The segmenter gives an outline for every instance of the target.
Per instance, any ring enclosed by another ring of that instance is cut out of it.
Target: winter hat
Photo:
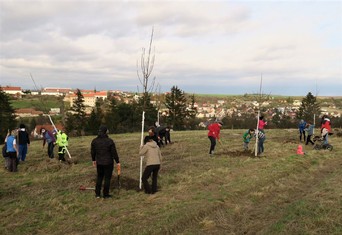
[[[105,133],[109,130],[108,129],[106,126],[102,125],[99,127],[99,134],[107,134]]]

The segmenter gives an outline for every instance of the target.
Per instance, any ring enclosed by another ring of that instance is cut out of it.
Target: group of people
[[[250,142],[253,137],[257,137],[258,139],[258,146],[257,153],[260,157],[264,151],[264,142],[266,138],[265,131],[264,133],[264,128],[267,124],[268,123],[264,120],[264,116],[260,116],[259,118],[257,131],[256,131],[252,128],[248,129],[244,134],[243,132],[243,147],[246,152],[247,150]],[[221,143],[220,138],[220,131],[223,124],[221,120],[216,120],[215,122],[208,125],[208,137],[210,141],[209,155],[213,157],[215,148],[217,142]]]
[[[114,162],[116,162],[118,168],[121,168],[120,162],[114,141],[108,136],[108,128],[105,126],[100,126],[97,137],[91,141],[91,155],[93,166],[97,168],[97,177],[95,191],[95,198],[110,198],[113,196],[109,194],[110,183],[114,168]],[[148,134],[144,139],[143,145],[140,145],[139,156],[144,156],[145,162],[145,168],[141,180],[143,184],[145,194],[154,194],[158,191],[157,186],[158,173],[160,169],[162,158],[160,147],[164,146],[163,138],[165,141],[165,145],[171,143],[170,134],[170,127],[162,127],[158,125],[148,128]],[[152,176],[152,183],[150,187],[148,180]],[[103,190],[102,187],[102,182],[104,181]]]
[[[18,170],[18,166],[21,162],[25,162],[28,151],[30,144],[30,139],[25,124],[20,124],[18,129],[9,130],[5,139],[5,144],[2,150],[2,154],[5,159],[5,167],[8,171],[12,172],[16,172]],[[40,131],[43,138],[43,148],[47,142],[48,144],[48,155],[50,159],[54,158],[54,146],[57,144],[59,148],[58,150],[59,160],[61,161],[65,161],[65,154],[67,150],[68,142],[68,137],[65,132],[56,129],[53,133],[43,128]]]
[[[268,123],[264,120],[264,116],[260,116],[258,122],[258,126],[257,130],[251,128],[244,132],[242,137],[243,139],[243,149],[247,152],[250,141],[254,137],[258,137],[257,155],[260,156],[264,151],[264,143],[266,139],[264,128]],[[210,141],[209,155],[213,156],[217,140],[220,144],[220,132],[222,125],[221,121],[218,120],[208,125],[208,137]],[[299,129],[299,141],[305,140],[304,141],[307,146],[310,142],[313,146],[315,144],[311,139],[314,133],[315,125],[308,121],[300,120],[298,127]],[[331,135],[331,121],[327,115],[323,115],[321,122],[321,137],[323,141],[323,144],[328,144],[328,136]],[[305,135],[307,131],[307,136]]]
[[[52,132],[43,127],[42,129],[41,127],[40,133],[43,138],[43,148],[47,142],[47,147],[48,157],[51,159],[55,158],[54,157],[54,148],[56,144],[58,147],[58,160],[61,162],[66,162],[65,155],[67,151],[68,142],[69,138],[65,132],[61,130],[56,130],[56,129]]]
[[[298,125],[299,133],[299,138],[300,142],[304,141],[307,146],[310,142],[313,146],[314,144],[315,143],[311,139],[314,133],[314,131],[315,125],[310,122],[311,121],[306,121],[302,119],[299,123]],[[328,137],[331,133],[332,135],[331,127],[331,123],[330,119],[327,115],[323,115],[321,121],[320,125],[321,139],[323,140],[323,144],[328,144]],[[306,135],[307,132],[307,137]]]
[[[3,146],[2,153],[5,159],[5,167],[8,171],[12,172],[16,172],[18,164],[25,161],[28,150],[28,148],[30,144],[30,140],[29,135],[26,130],[26,126],[24,124],[20,124],[19,128],[18,129],[14,129],[10,131],[8,129],[8,132],[5,139],[5,145]]]

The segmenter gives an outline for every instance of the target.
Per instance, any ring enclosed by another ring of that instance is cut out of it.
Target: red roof
[[[5,91],[21,91],[21,87],[13,87],[8,86],[4,87],[0,87],[0,89],[4,90]]]
[[[51,131],[51,133],[54,129],[54,127],[50,124],[46,124],[44,125],[36,125],[35,129],[37,133],[38,132],[39,133],[41,129],[42,128],[46,128],[44,129]],[[55,124],[55,125],[58,130],[63,130],[64,132],[64,126],[60,124]]]

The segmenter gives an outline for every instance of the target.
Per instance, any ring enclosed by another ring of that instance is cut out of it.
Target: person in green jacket
[[[56,135],[56,143],[59,147],[58,148],[58,152],[59,160],[60,162],[65,161],[65,155],[66,149],[68,145],[68,137],[66,133],[64,131],[58,130],[57,134]]]
[[[254,129],[250,129],[246,131],[243,135],[243,140],[244,144],[243,146],[245,151],[249,150],[248,149],[248,146],[250,141],[253,137],[254,133]]]

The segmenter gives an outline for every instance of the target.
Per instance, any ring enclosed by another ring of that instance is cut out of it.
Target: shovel
[[[79,188],[79,190],[85,191],[86,190],[96,190],[94,189],[96,188],[88,187],[81,185]]]

